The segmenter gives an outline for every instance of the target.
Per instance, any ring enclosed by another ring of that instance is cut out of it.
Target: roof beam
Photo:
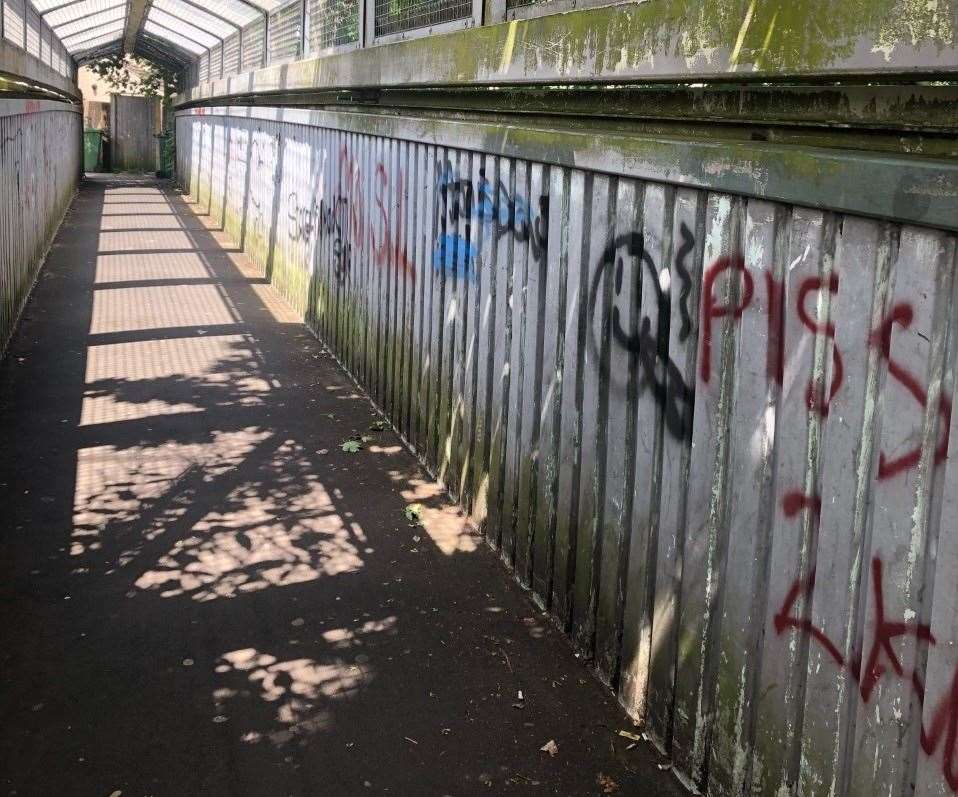
[[[133,54],[134,47],[138,36],[141,31],[150,7],[152,4],[152,0],[130,0],[129,8],[123,38],[122,52],[125,54]]]
[[[96,23],[82,27],[69,33],[64,35],[61,40],[61,42],[81,34],[100,28],[108,28],[123,20],[121,16],[117,16],[117,17],[100,21]]]

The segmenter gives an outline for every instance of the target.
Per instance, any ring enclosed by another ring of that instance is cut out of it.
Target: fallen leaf
[[[602,790],[603,793],[607,794],[611,794],[619,790],[619,784],[611,777],[600,772],[597,777],[597,783]]]
[[[554,740],[549,740],[546,744],[541,747],[540,750],[546,752],[553,757],[558,753],[558,746]]]
[[[388,426],[386,422],[382,420],[379,420],[372,423],[368,428],[372,431],[382,431],[387,430]]]
[[[358,440],[347,440],[341,444],[342,451],[346,453],[356,453],[362,449],[362,442]]]
[[[641,741],[642,739],[641,735],[628,731],[624,730],[620,730],[618,733],[619,736],[629,739],[633,741]]]

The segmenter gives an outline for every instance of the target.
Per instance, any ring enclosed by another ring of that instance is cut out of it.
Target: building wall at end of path
[[[59,102],[23,99],[0,99],[0,354],[4,350],[37,276],[46,252],[74,194],[80,173],[81,116],[78,109]]]
[[[822,149],[694,141],[551,129],[346,112],[238,107],[184,111],[177,116],[177,170],[183,189],[256,260],[458,500],[542,609],[550,613],[686,781],[711,795],[939,795],[958,790],[958,464],[950,455],[958,416],[952,410],[958,343],[954,163]]]

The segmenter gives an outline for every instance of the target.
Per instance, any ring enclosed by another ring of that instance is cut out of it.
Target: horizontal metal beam
[[[580,169],[748,196],[958,231],[958,162],[870,153],[861,151],[778,145],[761,142],[736,142],[640,135],[627,131],[594,130],[585,125],[530,125],[512,120],[466,121],[381,114],[284,108],[213,107],[177,111],[178,116],[225,116],[282,121],[287,123],[340,130],[513,157]]]

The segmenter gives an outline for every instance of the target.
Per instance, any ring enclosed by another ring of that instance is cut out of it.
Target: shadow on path
[[[390,432],[370,431],[377,414],[256,270],[165,182],[106,178],[85,182],[59,234],[0,372],[0,530],[0,716],[0,783],[10,795],[287,795],[548,793],[599,794],[617,784],[621,793],[679,794],[671,776],[656,770],[648,752],[615,735],[626,722],[609,696],[573,658],[566,643],[536,611]],[[425,504],[425,526],[411,526],[403,514],[410,501]],[[339,445],[353,433],[368,435],[365,450],[349,455]],[[538,749],[552,738],[560,749],[554,758]]]

